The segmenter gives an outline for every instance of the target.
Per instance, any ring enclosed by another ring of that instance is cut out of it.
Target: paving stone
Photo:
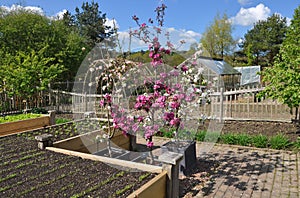
[[[210,185],[212,191],[207,195],[203,195],[201,190],[195,197],[214,198],[226,198],[249,197],[253,198],[278,197],[282,198],[286,197],[295,198],[300,198],[299,189],[300,191],[300,153],[296,154],[291,152],[261,149],[249,148],[234,146],[216,144],[204,155],[209,156],[209,160],[213,160],[219,163],[218,171],[211,176],[214,178],[214,183]],[[201,145],[197,144],[197,148],[201,148]],[[197,152],[198,157],[203,157],[203,155],[200,156]],[[159,145],[156,140],[156,145]]]

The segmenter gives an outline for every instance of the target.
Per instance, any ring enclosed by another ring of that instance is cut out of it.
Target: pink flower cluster
[[[140,110],[146,110],[144,111],[149,112],[151,105],[152,107],[153,100],[153,96],[151,95],[148,96],[144,95],[139,95],[136,99],[135,109]]]
[[[111,106],[112,100],[111,95],[107,93],[103,96],[103,98],[104,99],[100,100],[100,105],[101,107],[105,107],[106,105]]]
[[[157,66],[162,64],[163,62],[163,54],[165,54],[170,55],[171,51],[170,49],[160,48],[160,43],[158,41],[157,37],[153,39],[153,44],[149,46],[149,56],[152,60],[151,59],[151,64],[156,67]]]

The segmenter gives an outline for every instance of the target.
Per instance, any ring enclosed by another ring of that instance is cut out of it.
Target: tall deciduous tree
[[[281,45],[285,37],[287,26],[286,18],[281,17],[279,14],[274,14],[265,20],[260,21],[254,24],[254,27],[246,33],[244,37],[245,37],[243,45],[243,50],[246,55],[247,53],[248,61],[248,65],[253,63],[257,65],[267,66],[268,65],[272,65],[274,61],[274,58],[279,51]]]
[[[219,14],[215,17],[215,18],[213,23],[208,27],[206,29],[201,40],[201,42],[203,46],[213,58],[224,58],[225,55],[231,52],[232,48],[233,47],[235,43],[233,38],[231,34],[232,34],[232,26],[226,14],[224,14],[221,18]]]
[[[268,84],[265,89],[263,93],[272,98],[278,99],[289,106],[291,108],[295,108],[299,109],[300,103],[300,6],[295,10],[293,18],[287,32],[286,38],[283,43],[277,56],[273,67],[266,68],[263,74],[264,78],[262,79]]]

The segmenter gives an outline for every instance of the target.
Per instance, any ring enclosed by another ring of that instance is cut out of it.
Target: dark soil
[[[0,197],[60,197],[81,195],[77,197],[126,197],[131,193],[140,187],[156,175],[143,172],[132,172],[120,170],[101,162],[88,160],[77,157],[65,155],[45,150],[41,150],[37,148],[37,142],[32,138],[34,134],[28,135],[14,135],[0,138],[0,159],[1,157],[0,168],[1,175],[0,182]],[[143,175],[148,175],[144,180],[139,178]],[[55,138],[60,140],[60,137]]]

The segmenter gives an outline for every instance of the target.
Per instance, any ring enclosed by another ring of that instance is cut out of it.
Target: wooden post
[[[50,126],[51,126],[56,124],[55,115],[56,115],[55,110],[51,110],[49,111],[48,111],[50,118],[50,124],[49,122]]]
[[[46,133],[41,135],[35,136],[35,138],[38,142],[38,148],[41,149],[46,149],[44,148],[51,146],[49,147],[53,146],[52,136],[53,137],[51,134],[49,134]]]
[[[166,151],[168,152],[165,152],[159,156],[158,160],[163,163],[163,167],[162,165],[163,170],[167,171],[167,176],[168,174],[167,181],[167,198],[178,198],[179,196],[179,164],[183,157],[183,155],[178,153],[172,152]]]
[[[222,122],[223,118],[224,103],[224,89],[222,88],[220,88],[220,115],[219,122]]]
[[[87,110],[88,103],[87,98],[87,94],[85,91],[84,98],[84,112],[88,111]]]

